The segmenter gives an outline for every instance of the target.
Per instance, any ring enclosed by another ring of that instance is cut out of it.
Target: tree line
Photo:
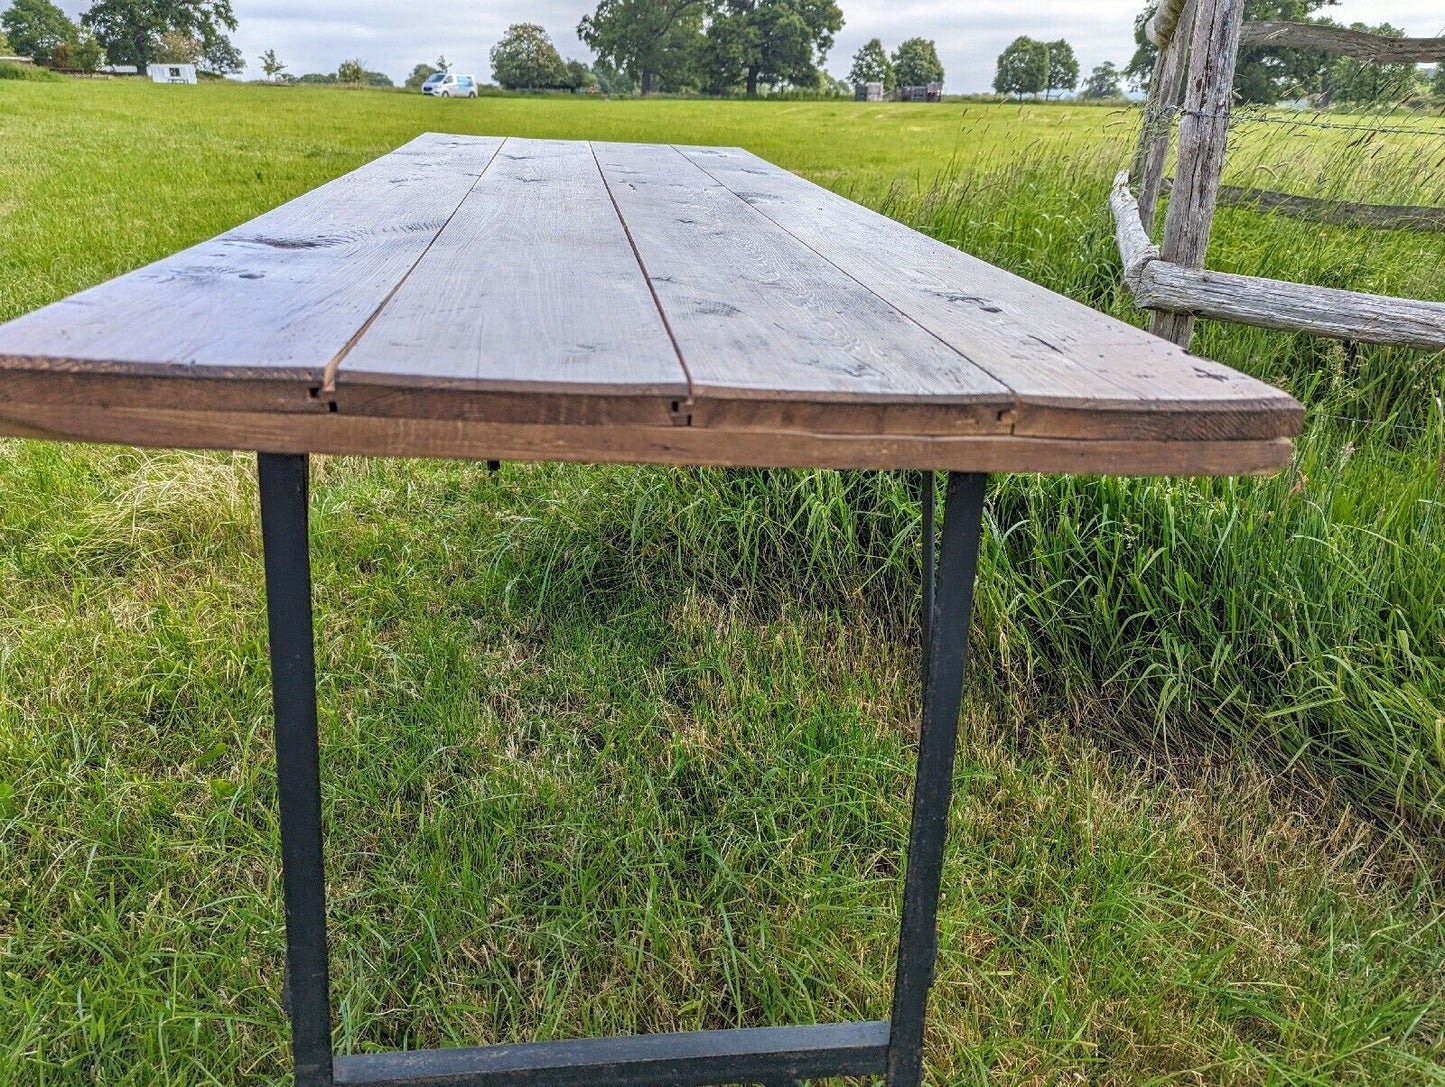
[[[1325,51],[1265,46],[1242,50],[1238,58],[1234,80],[1235,99],[1245,103],[1270,105],[1286,99],[1311,99],[1323,107],[1335,103],[1362,104],[1402,103],[1415,95],[1429,93],[1445,98],[1445,65],[1437,65],[1430,77],[1413,64],[1384,64],[1334,55]],[[1245,20],[1305,22],[1338,26],[1334,20],[1314,15],[1335,0],[1245,0]],[[1158,3],[1149,3],[1135,20],[1135,51],[1124,72],[1133,87],[1147,91],[1157,52],[1144,30]],[[1349,28],[1392,37],[1404,37],[1404,31],[1387,23],[1372,25],[1355,21]]]
[[[106,60],[115,65],[133,65],[142,70],[151,63],[192,63],[202,70],[220,76],[242,71],[245,61],[228,36],[237,26],[230,0],[94,0],[75,23],[51,0],[14,0],[0,16],[0,27],[11,51],[52,67],[94,72]]]
[[[1020,97],[1043,94],[1046,100],[1056,91],[1079,91],[1079,98],[1096,100],[1122,97],[1124,72],[1111,61],[1096,65],[1079,90],[1080,67],[1071,44],[1065,39],[1045,42],[1022,36],[1013,41],[998,57],[993,87],[996,92]]]
[[[1398,103],[1423,93],[1445,98],[1445,65],[1438,65],[1428,76],[1413,64],[1385,64],[1333,55],[1325,51],[1263,46],[1240,52],[1234,86],[1236,98],[1248,104],[1273,104],[1287,98],[1310,98],[1320,105]],[[1124,69],[1109,61],[1097,65],[1079,89],[1079,66],[1071,45],[1066,40],[1040,41],[1027,36],[1017,37],[998,57],[993,88],[1002,95],[1051,97],[1054,92],[1078,90],[1082,99],[1102,99],[1122,96],[1125,83],[1137,90],[1147,92],[1158,49],[1147,39],[1145,28],[1158,5],[1150,2],[1135,19],[1135,52]],[[1312,13],[1332,0],[1246,0],[1245,18],[1250,21],[1292,21],[1336,25],[1331,19],[1312,17]],[[1350,28],[1397,38],[1405,32],[1387,23],[1371,26],[1356,21]]]
[[[752,97],[762,89],[825,89],[831,82],[822,67],[845,18],[836,0],[600,0],[595,10],[580,21],[576,32],[604,66],[632,80],[643,94],[692,90],[721,95],[743,92]]]
[[[944,70],[937,53],[936,45],[932,40],[916,37],[903,41],[890,57],[879,38],[870,39],[854,56],[848,79],[854,84],[881,83],[885,92],[891,92],[902,86],[925,86],[931,83],[943,83]]]

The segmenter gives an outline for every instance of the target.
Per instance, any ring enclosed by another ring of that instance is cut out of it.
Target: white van
[[[476,81],[472,75],[457,75],[450,73],[437,72],[430,76],[422,85],[421,90],[423,94],[439,97],[459,97],[476,98],[478,94]]]

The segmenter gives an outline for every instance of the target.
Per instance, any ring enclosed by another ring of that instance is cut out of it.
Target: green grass
[[[413,1046],[886,1015],[916,687],[917,506],[901,476],[508,465],[494,478],[479,465],[318,459],[312,504],[338,1049]],[[1292,388],[1312,410],[1292,471],[1243,481],[1008,479],[992,488],[942,914],[942,956],[928,1056],[932,1083],[1445,1081],[1440,809],[1445,770],[1445,590],[1441,580],[1441,358],[1206,324],[1200,350]],[[280,1081],[285,1062],[280,895],[253,465],[248,457],[4,442],[0,455],[0,1082],[129,1084]],[[1054,288],[1136,320],[1121,295],[1102,197],[1129,144],[1129,117],[1106,109],[488,98],[468,103],[319,89],[79,82],[0,85],[0,316],[10,316],[215,233],[428,129],[741,144]],[[1445,237],[1325,229],[1231,210],[1220,217],[1214,265],[1441,298]],[[1243,137],[1232,174],[1304,192],[1336,158],[1379,192],[1430,192],[1417,137],[1351,154],[1346,138],[1257,127]]]
[[[64,77],[47,69],[30,64],[23,64],[6,61],[0,61],[0,80],[11,81],[48,82],[55,83],[64,81]]]

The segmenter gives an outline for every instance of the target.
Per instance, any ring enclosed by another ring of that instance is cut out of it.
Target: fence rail
[[[1110,197],[1125,284],[1139,307],[1183,316],[1219,319],[1260,327],[1309,333],[1340,339],[1430,350],[1445,350],[1445,304],[1358,292],[1190,267],[1163,259],[1140,220],[1138,203],[1129,187],[1129,173],[1118,173]]]
[[[1146,38],[1156,46],[1162,49],[1171,41],[1188,4],[1187,0],[1162,0],[1145,28]]]
[[[1231,206],[1247,207],[1266,212],[1275,212],[1289,217],[1334,225],[1359,226],[1380,229],[1402,229],[1423,232],[1445,232],[1445,208],[1428,206],[1372,204],[1325,198],[1308,197],[1265,189],[1221,184],[1218,195],[1219,203]],[[1172,188],[1172,178],[1164,178],[1161,189],[1167,195]]]
[[[1151,331],[1188,348],[1196,316],[1351,340],[1436,350],[1445,349],[1445,303],[1419,301],[1206,270],[1203,266],[1216,205],[1246,203],[1287,214],[1330,222],[1430,230],[1445,230],[1445,209],[1359,204],[1221,185],[1238,54],[1244,49],[1267,46],[1315,49],[1385,63],[1445,60],[1445,38],[1407,39],[1335,27],[1289,22],[1243,22],[1245,0],[1162,0],[1145,27],[1145,36],[1159,48],[1132,171],[1140,186],[1137,200],[1130,189],[1130,172],[1120,173],[1109,197],[1126,284],[1139,307],[1152,310]],[[1165,186],[1164,165],[1176,116],[1178,149],[1177,180],[1169,205],[1160,246],[1150,239],[1157,201]]]
[[[1371,32],[1317,24],[1278,21],[1245,23],[1241,35],[1241,48],[1250,49],[1271,46],[1325,51],[1337,55],[1385,64],[1398,63],[1428,63],[1445,61],[1445,37],[1418,38],[1393,37]]]

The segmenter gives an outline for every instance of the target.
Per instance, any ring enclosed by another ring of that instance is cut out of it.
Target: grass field
[[[508,465],[494,478],[479,466],[318,458],[312,503],[338,1048],[342,1050],[885,1016],[916,701],[917,510],[906,479],[865,475]],[[993,486],[947,866],[929,1068],[932,1083],[1444,1082],[1445,822],[1445,488],[1439,469],[1445,359],[1204,324],[1197,349],[1292,389],[1311,409],[1294,468],[1278,478],[1234,481],[1017,478]],[[0,1083],[280,1083],[288,1038],[280,1005],[282,932],[253,462],[246,457],[0,443]],[[1131,143],[1132,117],[1097,108],[483,98],[471,103],[326,89],[0,82],[0,318],[9,317],[220,231],[427,130],[739,144],[1031,278],[1127,318],[1103,198]],[[1445,235],[1359,232],[1222,212],[1212,266],[1445,299]],[[1231,178],[1312,195],[1347,185],[1366,198],[1438,204],[1445,136],[1379,136],[1262,124],[1243,126]]]

